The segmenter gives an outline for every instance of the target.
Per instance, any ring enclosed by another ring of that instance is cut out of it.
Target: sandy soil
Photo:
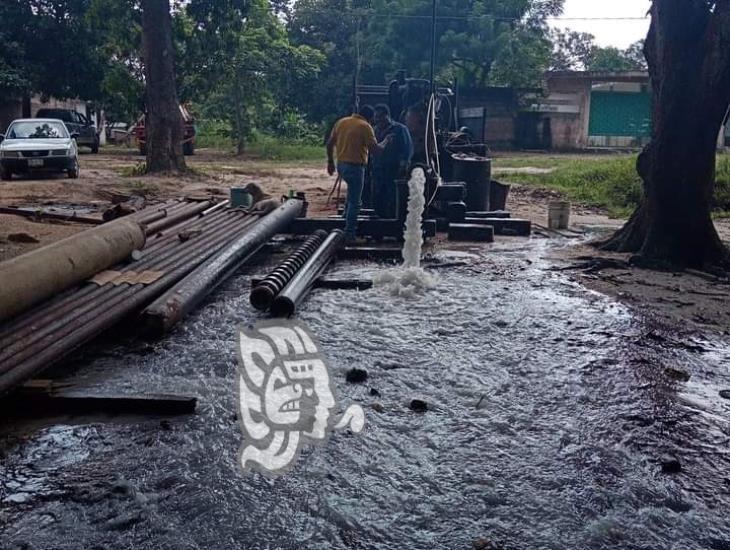
[[[215,151],[200,150],[187,162],[194,171],[186,177],[138,176],[143,158],[130,151],[112,150],[111,154],[81,154],[81,177],[71,181],[61,174],[37,174],[30,177],[14,177],[13,181],[0,183],[0,206],[58,208],[67,213],[76,212],[85,216],[100,216],[103,210],[111,206],[113,196],[142,195],[150,202],[186,196],[211,196],[223,199],[228,197],[230,187],[255,181],[274,197],[284,195],[291,189],[306,191],[310,204],[309,213],[325,212],[326,199],[333,182],[322,166],[289,164],[281,167],[271,162],[258,162]],[[15,215],[0,215],[0,260],[7,259],[43,245],[48,244],[90,227],[83,224],[59,222],[35,222]],[[23,233],[39,241],[38,243],[15,243],[8,240],[9,235]]]
[[[334,180],[325,173],[324,163],[294,163],[280,164],[236,157],[219,151],[201,150],[188,161],[194,172],[186,177],[138,176],[142,159],[131,151],[113,150],[108,153],[96,155],[86,154],[81,157],[81,178],[71,181],[60,175],[18,179],[0,184],[0,206],[43,206],[56,205],[88,215],[98,215],[111,204],[111,198],[116,195],[143,194],[150,202],[184,196],[210,196],[226,198],[230,187],[256,181],[272,196],[278,197],[293,189],[306,192],[310,214],[326,214],[334,212],[334,206],[325,204]],[[536,237],[565,239],[568,245],[553,260],[560,266],[574,270],[577,280],[596,291],[614,296],[629,305],[666,321],[686,323],[695,328],[730,333],[730,282],[718,280],[711,276],[685,273],[663,273],[635,268],[628,265],[628,255],[607,254],[587,245],[588,241],[607,234],[621,226],[623,220],[611,219],[599,210],[574,204],[570,230],[555,232],[547,229],[547,205],[549,201],[562,198],[557,192],[518,184],[520,173],[531,173],[528,166],[520,171],[509,170],[502,179],[513,184],[507,208],[517,217],[528,218],[534,223]],[[0,215],[0,259],[6,259],[89,227],[83,224],[60,222],[37,222],[10,215]],[[724,240],[730,240],[730,220],[717,220],[718,229]],[[9,235],[19,233],[31,236],[37,243],[10,242]]]

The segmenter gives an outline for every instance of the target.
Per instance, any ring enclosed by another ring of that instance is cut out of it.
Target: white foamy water
[[[401,268],[384,272],[373,278],[376,286],[385,288],[391,295],[409,298],[414,298],[422,294],[427,289],[434,287],[436,283],[436,278],[425,272],[420,266],[423,242],[422,223],[423,214],[426,204],[424,190],[426,179],[423,169],[418,169],[413,171],[411,178],[408,183],[409,189],[408,211],[404,231],[404,245],[402,253],[404,262]]]

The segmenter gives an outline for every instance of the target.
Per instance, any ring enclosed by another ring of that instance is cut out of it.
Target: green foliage
[[[99,102],[106,112],[107,118],[112,121],[129,122],[135,120],[142,110],[144,93],[142,56],[141,51],[142,32],[141,27],[141,13],[133,0],[91,0],[86,20],[91,29],[102,38],[100,48],[105,63],[104,74],[101,84],[101,97]]]
[[[303,142],[287,141],[277,137],[261,134],[256,134],[248,147],[247,154],[252,157],[264,160],[289,161],[316,161],[324,163],[325,153],[323,145],[314,145],[310,143]]]
[[[638,206],[643,194],[641,181],[635,169],[636,155],[623,155],[621,156],[570,156],[540,156],[520,157],[496,160],[494,166],[500,169],[533,167],[553,170],[549,173],[527,174],[519,172],[502,176],[505,181],[534,185],[559,191],[570,200],[606,209],[611,216],[626,217]],[[716,171],[715,210],[722,212],[730,210],[730,154],[718,154]]]
[[[232,144],[232,130],[229,122],[225,120],[211,119],[197,121],[196,147],[200,148],[229,149]]]
[[[641,181],[635,169],[636,156],[628,156],[588,159],[579,157],[559,160],[554,171],[548,174],[523,174],[510,178],[516,181],[541,185],[562,192],[571,200],[607,209],[611,215],[624,216],[631,212],[640,202],[642,195]]]
[[[551,34],[553,45],[553,52],[551,65],[553,70],[576,70],[611,71],[646,70],[647,64],[643,52],[643,40],[635,43],[625,50],[612,47],[601,47],[595,44],[595,38],[592,34],[565,30],[553,30]]]
[[[302,90],[296,106],[315,120],[324,120],[334,113],[341,115],[347,111],[352,101],[352,83],[357,74],[359,82],[365,84],[387,84],[400,68],[406,69],[411,77],[428,78],[430,70],[431,28],[431,0],[371,0],[367,3],[355,0],[297,0],[287,22],[293,42],[315,48],[326,55],[326,62],[319,77],[310,88]],[[440,0],[438,5],[439,19],[436,30],[438,44],[436,69],[439,82],[450,83],[456,78],[463,87],[478,88],[493,84],[524,86],[539,85],[543,72],[549,65],[551,47],[548,41],[547,17],[562,13],[563,0],[476,0],[470,3],[459,0]]]
[[[624,52],[614,47],[607,47],[605,48],[595,48],[593,52],[589,65],[587,67],[588,70],[597,71],[628,71],[634,68],[633,62],[625,56]]]
[[[288,113],[280,125],[276,128],[267,132],[253,131],[246,149],[247,156],[265,160],[290,161],[322,161],[325,155],[319,127],[308,124],[300,115],[293,113]],[[197,144],[199,148],[231,149],[233,144],[231,137],[233,133],[230,123],[224,120],[204,120],[198,124]]]
[[[730,211],[730,153],[724,153],[718,156],[716,167],[715,207],[716,208],[723,211]]]
[[[37,93],[47,96],[65,98],[82,96],[88,99],[97,99],[101,93],[99,84],[103,76],[103,62],[98,50],[99,36],[90,28],[85,19],[90,0],[3,0],[0,4],[0,19],[3,29],[0,33],[0,87],[14,95]]]
[[[249,2],[206,2],[199,0],[190,3],[183,17],[191,21],[185,65],[191,68],[185,70],[187,93],[201,106],[200,113],[203,119],[227,121],[238,152],[243,152],[247,141],[251,139],[256,129],[266,127],[273,116],[289,111],[291,98],[314,77],[324,59],[321,53],[305,45],[296,47],[290,43],[288,34],[266,0],[253,0]]]

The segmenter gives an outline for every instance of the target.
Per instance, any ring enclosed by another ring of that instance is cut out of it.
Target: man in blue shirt
[[[376,141],[381,142],[391,135],[390,142],[382,153],[372,159],[373,191],[373,201],[376,214],[381,218],[392,219],[396,217],[396,180],[406,176],[413,154],[413,144],[409,130],[406,126],[392,120],[389,107],[383,104],[375,106],[375,127]]]

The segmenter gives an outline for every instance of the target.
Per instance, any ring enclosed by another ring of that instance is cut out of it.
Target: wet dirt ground
[[[298,315],[318,337],[330,361],[341,408],[357,402],[367,410],[363,434],[334,433],[325,447],[308,448],[288,476],[272,480],[257,474],[241,475],[236,458],[242,439],[237,414],[235,326],[262,318],[248,306],[248,280],[265,272],[264,267],[239,273],[166,339],[151,344],[128,337],[116,345],[101,344],[76,358],[68,377],[80,387],[120,393],[159,392],[198,395],[198,414],[176,418],[110,417],[71,417],[2,423],[0,443],[0,548],[281,549],[461,549],[730,549],[730,403],[719,392],[730,388],[728,337],[661,323],[581,285],[570,272],[556,271],[553,257],[574,239],[504,239],[489,247],[441,244],[428,268],[439,277],[438,285],[416,301],[395,298],[382,291],[314,291]],[[390,267],[344,261],[329,276],[366,278]],[[367,369],[369,376],[365,384],[346,384],[345,372],[352,367]],[[408,407],[414,397],[427,401],[430,410],[419,414]]]

